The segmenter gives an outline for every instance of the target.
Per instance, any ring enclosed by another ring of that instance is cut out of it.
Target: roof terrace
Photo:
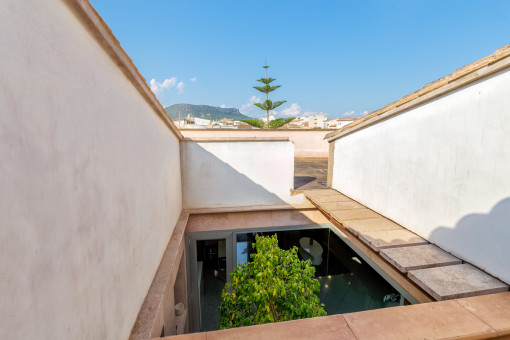
[[[190,136],[176,129],[145,81],[101,17],[86,0],[43,1],[10,1],[0,15],[3,75],[0,80],[0,165],[1,171],[0,212],[1,224],[0,253],[0,338],[65,338],[148,339],[196,331],[194,282],[192,241],[208,240],[198,236],[216,232],[231,238],[234,231],[263,228],[289,230],[314,225],[334,233],[403,295],[403,306],[242,328],[181,335],[180,339],[295,338],[375,339],[425,338],[440,339],[504,338],[510,335],[510,306],[508,254],[506,244],[510,237],[509,125],[510,47],[505,47],[325,137],[323,131],[277,132],[278,136],[257,132],[242,136],[211,135]],[[185,314],[175,315],[174,306],[178,302],[184,302]],[[232,269],[234,256],[226,251],[226,261]]]

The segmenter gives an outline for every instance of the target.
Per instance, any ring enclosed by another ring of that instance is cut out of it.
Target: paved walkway
[[[509,287],[497,279],[451,255],[405,228],[375,212],[333,189],[317,189],[315,190],[304,190],[305,194],[311,201],[371,248],[403,274],[407,275],[413,282],[437,300],[446,300],[508,291]]]
[[[321,189],[325,189],[326,187],[328,164],[328,158],[310,158],[295,158],[294,181],[294,189],[298,190]]]

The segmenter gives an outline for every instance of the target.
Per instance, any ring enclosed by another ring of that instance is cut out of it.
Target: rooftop
[[[510,236],[509,123],[510,45],[374,112],[337,131],[305,130],[179,131],[111,31],[87,0],[65,0],[52,2],[9,2],[0,23],[3,29],[1,54],[5,76],[1,78],[0,104],[1,224],[0,289],[0,338],[67,338],[146,339],[195,331],[197,316],[192,313],[192,259],[191,236],[217,232],[231,235],[234,230],[250,228],[283,228],[321,225],[337,235],[395,287],[402,290],[405,302],[413,305],[221,331],[183,335],[182,339],[289,337],[363,339],[386,338],[470,339],[510,336],[510,274],[506,244]],[[185,303],[184,315],[174,315],[177,301]]]

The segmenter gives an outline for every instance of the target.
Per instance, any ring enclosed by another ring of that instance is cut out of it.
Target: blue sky
[[[423,1],[378,1],[266,0],[198,1],[148,0],[144,1],[124,0],[90,0],[93,5],[109,26],[142,74],[151,84],[163,106],[181,103],[234,107],[251,116],[258,117],[265,113],[251,104],[262,96],[252,87],[263,74],[264,60],[270,65],[269,73],[282,87],[269,96],[274,100],[288,100],[277,110],[280,116],[324,112],[329,118],[357,116],[373,111],[469,63],[489,55],[497,49],[510,43],[510,1],[431,0]]]

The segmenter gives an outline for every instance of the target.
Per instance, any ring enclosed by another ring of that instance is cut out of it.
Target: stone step
[[[351,201],[345,201],[343,202],[320,202],[319,205],[321,208],[327,211],[345,210],[354,209],[365,209],[367,208],[357,202]]]
[[[508,291],[509,287],[500,281],[476,268],[468,264],[455,265],[431,268],[424,269],[410,270],[408,273],[409,278],[413,281],[420,287],[437,300],[443,300],[497,293]]]
[[[305,191],[305,195],[318,204],[324,203],[343,202],[356,202],[350,198],[346,196],[341,194],[335,195],[329,195],[311,194],[307,194]]]
[[[341,223],[345,221],[363,219],[378,218],[382,217],[382,216],[367,208],[359,209],[337,210],[332,210],[328,212],[332,217]]]
[[[339,195],[341,194],[337,191],[333,189],[312,189],[310,190],[304,190],[305,195],[309,196],[308,195],[308,194],[316,196],[326,196],[335,195]]]
[[[434,245],[430,244],[422,245],[402,247],[381,249],[380,255],[400,271],[405,274],[410,270],[422,269],[450,265],[462,264],[462,260],[446,252]]]
[[[366,219],[358,220],[354,220],[346,221],[342,223],[344,227],[357,236],[361,233],[366,232],[377,231],[400,230],[404,229],[400,225],[389,220],[386,218],[383,217],[379,218]]]
[[[411,246],[416,245],[429,244],[426,240],[411,232],[407,230],[403,229],[401,230],[378,231],[368,232],[364,232],[359,234],[359,239],[368,245],[373,249],[378,252],[382,249],[389,248]]]

